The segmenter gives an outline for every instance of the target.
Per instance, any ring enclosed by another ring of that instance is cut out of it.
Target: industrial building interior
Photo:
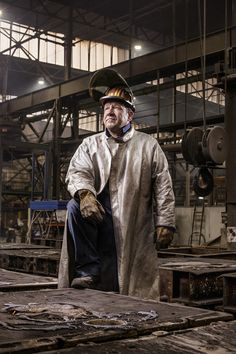
[[[236,0],[121,0],[117,2],[109,0],[6,0],[0,2],[0,167],[0,290],[1,294],[0,315],[0,353],[152,353],[236,353],[236,190],[236,138]],[[133,124],[136,130],[146,133],[157,139],[167,157],[175,196],[176,229],[171,247],[157,251],[160,295],[155,301],[96,290],[57,289],[57,279],[66,215],[66,205],[70,198],[65,179],[71,157],[84,138],[103,131],[102,108],[89,96],[89,82],[94,72],[103,68],[113,68],[126,79],[134,94],[136,109]]]

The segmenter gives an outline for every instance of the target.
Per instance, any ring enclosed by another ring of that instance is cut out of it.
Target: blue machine
[[[64,223],[58,222],[57,215],[57,211],[62,210],[66,210],[67,205],[68,201],[64,200],[37,200],[33,201],[30,201],[29,216],[28,224],[29,226],[27,234],[27,243],[36,242],[43,242],[47,245],[52,244],[60,244],[62,231],[64,228]]]
[[[43,200],[41,201],[38,200],[34,201],[30,201],[30,209],[33,210],[65,210],[67,205],[68,201],[62,200]]]

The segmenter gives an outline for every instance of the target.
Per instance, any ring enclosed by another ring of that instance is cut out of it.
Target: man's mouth
[[[105,120],[108,121],[115,121],[116,119],[116,117],[114,116],[107,116]]]

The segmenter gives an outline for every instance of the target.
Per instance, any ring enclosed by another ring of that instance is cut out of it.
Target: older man
[[[173,238],[174,222],[174,196],[166,158],[156,139],[146,134],[136,131],[131,124],[135,110],[132,92],[125,80],[117,73],[108,69],[103,69],[93,75],[91,87],[92,96],[97,97],[93,92],[93,85],[101,79],[101,87],[104,87],[104,75],[108,74],[115,78],[100,99],[104,112],[103,121],[105,128],[104,132],[86,138],[78,148],[71,160],[66,179],[69,191],[73,198],[68,204],[68,216],[59,274],[59,286],[66,286],[70,285],[75,288],[96,288],[108,291],[118,291],[123,294],[158,299],[158,268],[154,243],[160,247],[168,247]],[[69,262],[67,256],[69,252]]]

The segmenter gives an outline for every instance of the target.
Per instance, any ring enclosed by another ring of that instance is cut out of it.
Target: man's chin
[[[110,130],[111,130],[115,128],[116,128],[116,124],[114,123],[108,123],[110,124],[106,124],[106,128]]]

